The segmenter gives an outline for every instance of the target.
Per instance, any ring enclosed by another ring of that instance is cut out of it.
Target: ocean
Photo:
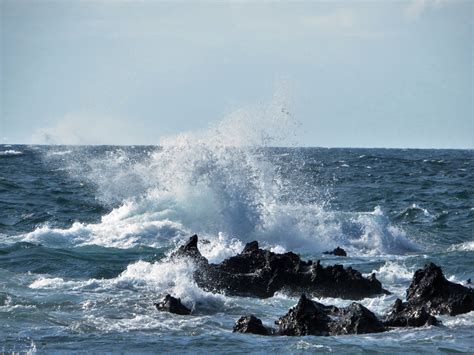
[[[418,328],[403,328],[377,334],[318,337],[270,337],[232,333],[233,324],[241,315],[254,314],[269,326],[296,304],[298,298],[280,294],[268,299],[233,297],[204,292],[192,280],[193,264],[185,261],[173,262],[166,257],[194,233],[199,234],[201,253],[212,262],[219,262],[241,251],[247,241],[257,240],[263,246],[277,252],[294,251],[304,259],[320,259],[323,265],[338,263],[352,266],[366,275],[373,273],[392,294],[361,300],[362,304],[379,315],[384,315],[398,297],[403,299],[415,271],[430,261],[440,265],[449,280],[466,285],[469,278],[474,279],[474,156],[472,150],[277,148],[269,146],[236,146],[181,137],[158,146],[50,146],[0,145],[0,352],[59,353],[65,352],[220,353],[254,352],[259,353],[429,353],[472,352],[474,348],[474,312],[456,316],[440,316],[443,325]],[[193,309],[193,315],[183,316],[158,312],[154,306],[168,292]],[[347,259],[321,253],[342,246],[348,253]],[[352,300],[313,298],[325,304],[348,305]]]

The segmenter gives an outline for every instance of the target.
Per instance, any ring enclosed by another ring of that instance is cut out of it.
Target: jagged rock
[[[320,308],[318,304],[314,303],[303,294],[299,300],[297,305],[289,310],[289,312],[277,321],[278,329],[277,333],[280,335],[296,336],[309,335],[317,335],[322,336],[329,335],[329,325],[331,319],[324,310]]]
[[[330,334],[333,335],[358,334],[373,333],[377,333],[386,331],[386,329],[382,322],[369,310],[361,304],[353,302],[349,307],[340,308],[336,315],[338,316],[330,325]]]
[[[197,269],[194,274],[194,278],[198,286],[210,292],[220,292],[234,296],[243,296],[265,298],[271,297],[278,291],[283,291],[289,294],[296,294],[304,292],[323,297],[336,297],[350,299],[359,299],[389,292],[382,288],[381,284],[373,274],[370,278],[363,277],[361,273],[349,267],[345,268],[341,265],[322,267],[318,261],[315,265],[312,261],[303,261],[293,252],[278,254],[260,248],[257,241],[248,243],[240,254],[229,258],[218,264],[209,264],[206,258],[201,255],[198,248],[198,238],[195,234],[189,241],[175,252],[171,257],[189,257],[197,262]]]
[[[156,308],[160,311],[173,313],[181,315],[189,315],[191,312],[191,310],[184,306],[179,298],[178,299],[168,294],[167,294],[161,302],[157,303],[155,303]]]
[[[323,253],[323,254],[339,256],[346,257],[347,255],[346,251],[343,249],[339,247],[338,247],[331,251],[327,251]]]
[[[440,322],[432,315],[427,312],[425,307],[402,302],[400,299],[397,299],[392,307],[392,309],[386,317],[384,321],[384,325],[391,327],[420,327],[425,326],[436,325]]]
[[[442,314],[455,315],[469,312],[474,310],[474,290],[470,288],[446,280],[440,267],[432,263],[416,271],[413,278],[412,282],[407,290],[406,297],[409,309],[424,306],[427,312],[434,314]]]
[[[261,335],[270,335],[271,332],[263,325],[261,320],[257,318],[253,315],[246,315],[248,316],[243,316],[237,320],[233,328],[233,332],[248,333],[256,334]]]
[[[202,262],[207,263],[207,259],[203,257],[198,248],[198,236],[195,234],[189,238],[188,242],[183,245],[180,246],[177,251],[174,252],[171,256],[171,258],[184,257],[190,258],[197,262]]]
[[[295,307],[291,308],[287,314],[279,319],[276,323],[278,326],[277,334],[282,335],[300,336],[303,335],[317,335],[321,336],[332,335],[355,334],[376,333],[386,331],[385,327],[379,319],[369,310],[360,304],[354,303],[347,307],[339,308],[332,306],[325,306],[319,303],[311,301],[303,294]]]

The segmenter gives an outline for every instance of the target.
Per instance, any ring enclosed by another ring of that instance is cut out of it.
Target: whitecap
[[[24,153],[21,151],[19,151],[11,149],[10,150],[0,151],[0,156],[12,156],[21,155]]]
[[[448,251],[474,251],[474,240],[472,241],[468,241],[458,244],[451,245],[448,249]]]

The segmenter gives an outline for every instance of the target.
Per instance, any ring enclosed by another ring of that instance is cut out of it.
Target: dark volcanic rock
[[[175,252],[171,257],[189,257],[197,262],[197,269],[194,274],[194,278],[199,287],[211,292],[221,292],[229,295],[265,298],[272,297],[276,291],[283,291],[290,294],[296,294],[304,292],[323,297],[336,297],[352,299],[359,299],[389,292],[383,289],[380,282],[373,275],[369,278],[362,277],[361,273],[349,267],[345,268],[341,265],[322,267],[318,261],[315,265],[310,261],[306,262],[301,260],[297,254],[290,252],[282,254],[277,254],[267,250],[261,249],[256,241],[247,244],[241,253],[225,260],[219,264],[210,264],[200,253],[198,249],[198,238],[195,234],[189,241]]]
[[[279,319],[276,323],[278,325],[278,329],[277,333],[280,335],[298,336],[307,335],[318,335],[322,336],[329,335],[329,325],[331,319],[324,310],[320,308],[318,304],[311,301],[303,294],[295,307],[291,308],[287,314]]]
[[[343,249],[339,247],[338,247],[331,251],[327,251],[323,253],[323,254],[339,256],[346,257],[347,255],[346,251]]]
[[[297,305],[289,310],[287,314],[279,319],[276,323],[278,326],[277,334],[282,335],[298,336],[305,335],[317,335],[321,336],[332,335],[356,334],[375,333],[386,331],[385,327],[379,319],[369,310],[360,304],[354,303],[347,307],[339,308],[332,306],[325,306],[307,299],[305,295],[302,295]]]
[[[207,259],[202,256],[198,248],[198,237],[195,233],[194,235],[190,237],[187,243],[179,247],[177,251],[174,252],[171,256],[172,258],[181,257],[185,257],[193,259],[198,262],[202,262],[207,263]]]
[[[339,309],[336,313],[337,317],[330,325],[330,331],[331,335],[357,334],[374,333],[384,332],[386,329],[382,322],[372,312],[362,305],[354,302],[350,306]]]
[[[270,333],[268,329],[262,324],[261,320],[257,318],[253,315],[246,315],[248,316],[243,316],[238,320],[236,322],[233,328],[233,332],[248,333],[256,334],[261,335],[269,335]]]
[[[392,307],[392,309],[385,319],[384,322],[385,325],[391,327],[419,327],[433,325],[438,325],[438,320],[433,316],[427,312],[425,307],[402,302],[400,299],[397,299]]]
[[[424,306],[426,311],[432,314],[442,314],[455,315],[469,312],[474,310],[474,290],[458,284],[446,280],[440,267],[430,262],[424,269],[420,269],[415,272],[412,282],[408,289],[406,298],[409,307],[411,308]]]
[[[155,303],[156,308],[160,311],[173,313],[181,315],[189,315],[192,311],[186,307],[182,304],[180,299],[175,298],[168,294],[167,294],[164,299],[160,302],[159,303]]]

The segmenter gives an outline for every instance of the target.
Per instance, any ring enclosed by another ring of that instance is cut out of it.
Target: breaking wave
[[[120,205],[103,217],[100,223],[90,224],[75,222],[69,229],[59,229],[44,225],[29,233],[19,236],[20,240],[54,246],[94,244],[109,247],[128,248],[138,244],[153,246],[173,246],[192,233],[197,233],[203,238],[211,242],[204,252],[212,260],[219,260],[241,249],[246,241],[258,240],[265,246],[279,250],[294,250],[302,252],[319,252],[339,245],[361,254],[399,253],[416,249],[403,230],[391,224],[389,219],[378,206],[368,212],[343,212],[330,210],[314,185],[309,189],[304,177],[291,180],[297,184],[291,185],[271,159],[272,146],[288,144],[298,124],[289,113],[286,95],[276,94],[270,104],[238,110],[206,131],[186,133],[163,139],[159,146],[140,159],[135,159],[121,149],[109,151],[106,157],[87,156],[79,164],[76,160],[69,162],[71,174],[87,180],[97,188],[97,198]],[[297,165],[292,175],[299,174]]]

